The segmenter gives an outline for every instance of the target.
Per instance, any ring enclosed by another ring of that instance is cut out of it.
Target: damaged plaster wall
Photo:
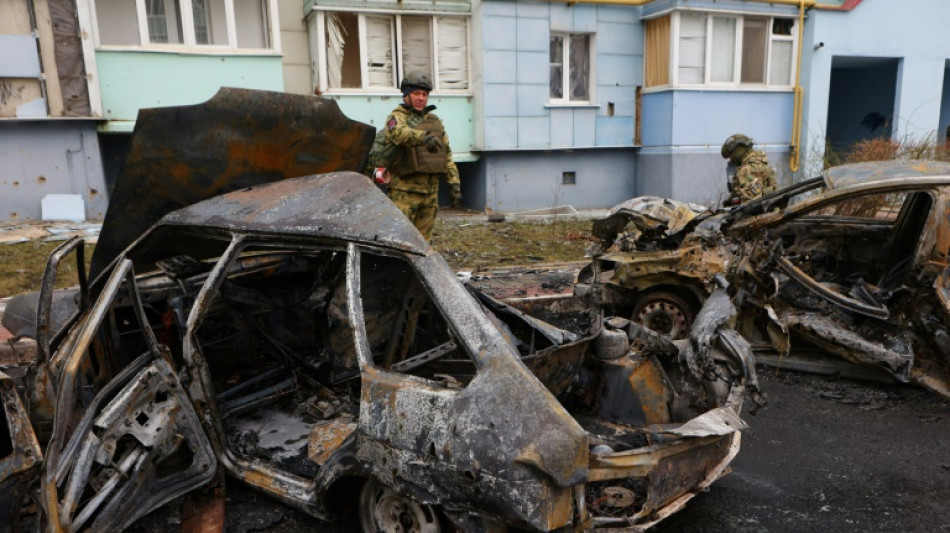
[[[79,194],[85,201],[86,218],[90,220],[102,220],[108,201],[95,124],[88,121],[11,121],[0,123],[0,221],[14,221],[39,220],[41,216],[41,199],[48,194]]]

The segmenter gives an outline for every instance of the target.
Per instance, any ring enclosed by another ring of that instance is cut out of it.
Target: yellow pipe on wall
[[[803,51],[804,18],[805,8],[805,0],[801,0],[799,7],[798,42],[798,46],[796,66],[796,74],[794,92],[794,105],[792,131],[790,146],[789,163],[789,168],[793,173],[798,171],[800,167],[800,144],[801,128],[803,109],[803,100],[804,90],[801,86],[800,82],[801,74],[801,63]]]

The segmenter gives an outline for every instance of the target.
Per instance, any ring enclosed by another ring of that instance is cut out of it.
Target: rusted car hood
[[[251,186],[312,174],[361,169],[374,139],[374,127],[346,118],[333,100],[274,92],[222,88],[212,99],[197,105],[144,109],[139,112],[129,153],[120,171],[92,260],[90,277],[95,278],[124,248],[167,213],[223,193]]]

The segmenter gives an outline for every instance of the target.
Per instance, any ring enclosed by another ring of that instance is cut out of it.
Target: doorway
[[[832,62],[826,136],[826,141],[831,148],[839,152],[848,149],[859,141],[876,138],[890,138],[894,130],[894,115],[899,59],[867,57],[835,56]]]

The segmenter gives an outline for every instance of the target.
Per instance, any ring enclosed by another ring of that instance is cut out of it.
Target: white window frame
[[[562,36],[562,99],[550,98],[550,86],[548,91],[549,95],[549,105],[556,106],[567,106],[590,105],[596,101],[595,89],[596,85],[595,81],[596,34],[588,32],[559,32],[551,31],[550,36]],[[570,37],[576,35],[589,35],[588,80],[588,100],[570,100]],[[548,63],[550,67],[550,57]]]
[[[237,44],[237,32],[234,5],[234,0],[224,0],[228,41],[228,45],[196,44],[192,0],[165,0],[177,3],[180,10],[183,38],[183,43],[150,43],[145,0],[135,0],[138,23],[139,44],[102,45],[99,34],[99,22],[96,7],[96,0],[87,0],[96,49],[110,51],[136,50],[202,54],[277,55],[281,54],[280,28],[279,23],[278,0],[265,0],[267,10],[265,23],[269,48],[239,48]]]
[[[408,13],[389,11],[342,9],[338,8],[315,9],[316,43],[314,47],[316,52],[317,88],[323,94],[401,94],[398,86],[405,73],[402,55],[402,16],[413,17],[425,17],[429,18],[430,50],[432,61],[433,94],[464,95],[473,95],[471,39],[472,28],[470,15],[445,12],[434,12],[424,11]],[[350,13],[358,16],[360,63],[362,88],[333,88],[329,87],[328,61],[326,50],[326,13]],[[453,17],[465,20],[465,42],[467,58],[468,89],[448,89],[441,87],[439,60],[438,31],[438,21],[439,17]],[[391,46],[395,67],[392,87],[369,86],[368,66],[364,60],[367,52],[366,16],[394,16],[394,28]]]
[[[791,15],[773,16],[764,14],[690,10],[678,10],[672,12],[670,44],[670,85],[647,88],[643,92],[651,92],[659,90],[678,89],[710,89],[768,91],[793,91],[798,58],[794,52],[797,48],[799,20]],[[704,82],[699,84],[679,82],[680,50],[680,27],[682,13],[698,13],[706,15],[705,54]],[[767,34],[765,54],[765,83],[741,83],[741,77],[744,22],[746,17],[766,20]],[[715,82],[711,80],[712,72],[712,46],[713,18],[732,18],[736,20],[736,35],[732,82]],[[775,41],[791,42],[793,51],[790,63],[789,79],[790,84],[771,84],[772,46]],[[777,35],[772,33],[775,19],[788,19],[793,21],[791,35]]]

